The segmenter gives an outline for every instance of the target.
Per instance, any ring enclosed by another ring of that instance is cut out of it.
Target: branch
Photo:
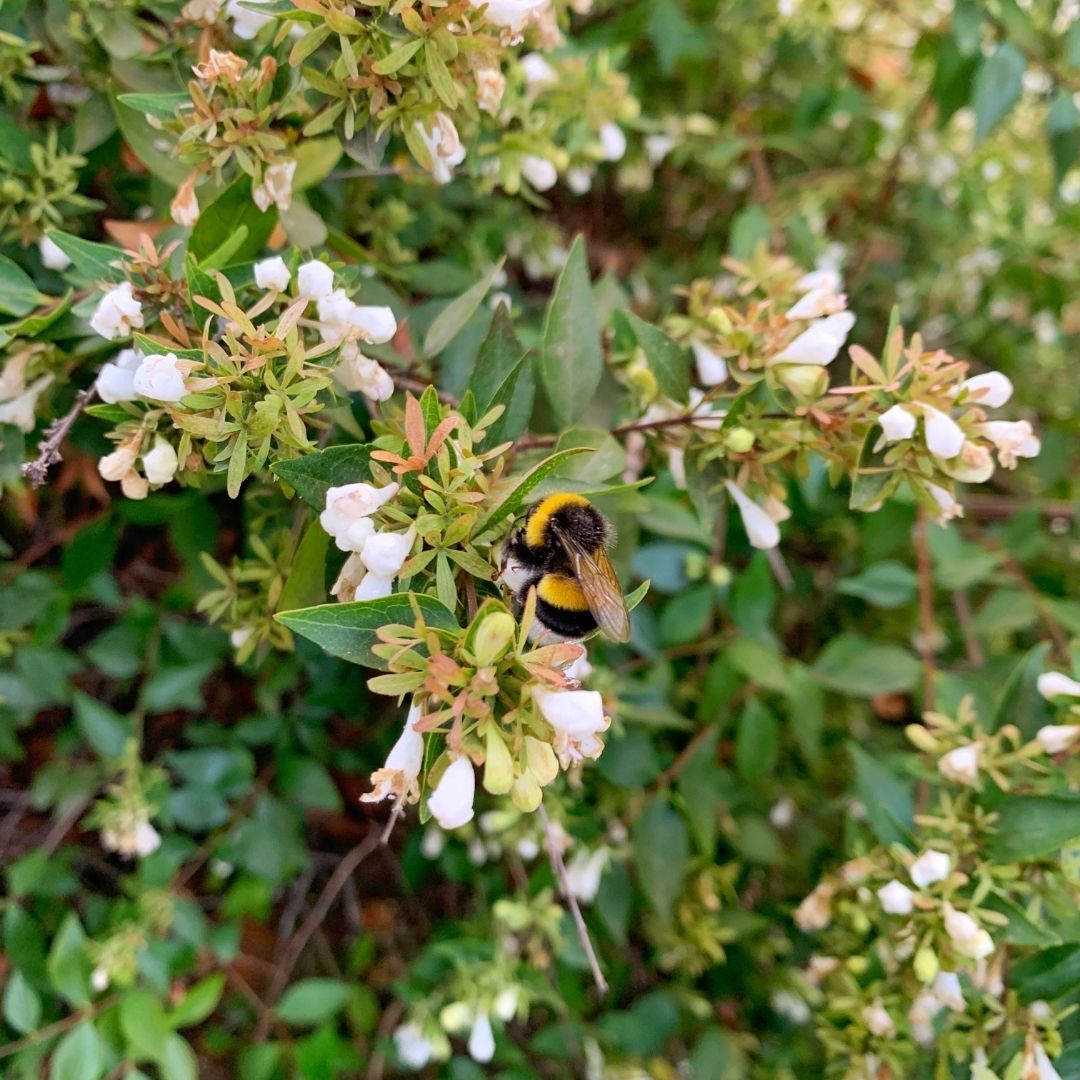
[[[928,534],[928,516],[924,508],[920,507],[914,530],[914,542],[917,564],[920,627],[918,649],[921,658],[923,677],[923,711],[929,711],[934,709],[934,635],[935,631],[933,601],[932,565]]]
[[[599,962],[577,900],[570,888],[568,875],[562,855],[549,818],[542,803],[537,809],[545,830],[545,839],[552,870],[558,882],[560,891],[566,902],[574,919],[580,942],[587,958],[596,986],[601,994],[606,994],[609,988],[600,967]]]
[[[48,471],[53,465],[62,461],[60,447],[77,418],[96,394],[96,384],[77,393],[73,405],[66,415],[51,422],[38,445],[39,453],[37,459],[22,466],[23,475],[29,480],[32,488],[37,489],[46,482]]]

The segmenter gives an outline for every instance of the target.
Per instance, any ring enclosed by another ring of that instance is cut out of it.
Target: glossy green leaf
[[[369,464],[372,446],[365,444],[352,444],[343,446],[332,447],[296,458],[276,462],[270,467],[275,476],[289,485],[304,502],[319,512],[325,509],[326,493],[329,488],[363,481],[370,482]]]
[[[501,269],[504,260],[500,259],[486,274],[463,294],[450,302],[439,314],[429,327],[424,339],[422,352],[425,357],[436,357],[460,332],[473,315],[489,290],[495,277]]]
[[[686,826],[681,816],[662,797],[653,797],[631,827],[632,848],[639,886],[663,923],[670,923],[676,899],[681,893],[689,850],[689,840]]]

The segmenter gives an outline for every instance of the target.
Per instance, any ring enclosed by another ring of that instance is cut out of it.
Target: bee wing
[[[555,531],[564,549],[570,557],[574,567],[575,575],[591,611],[599,627],[608,638],[616,642],[627,642],[630,637],[630,626],[629,615],[615,570],[606,552],[601,548],[590,551],[563,530],[556,527]]]

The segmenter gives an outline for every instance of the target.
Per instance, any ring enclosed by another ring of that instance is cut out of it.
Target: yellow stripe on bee
[[[560,510],[568,506],[589,506],[588,500],[581,495],[570,493],[556,493],[541,500],[532,512],[528,519],[525,536],[525,541],[528,547],[534,549],[540,548],[546,543],[548,527],[551,517]]]
[[[557,574],[546,574],[541,579],[537,587],[537,596],[554,607],[570,611],[587,611],[589,606],[584,593],[574,578]]]

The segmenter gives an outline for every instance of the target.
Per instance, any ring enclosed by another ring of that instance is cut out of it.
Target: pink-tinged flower
[[[976,426],[974,430],[991,441],[997,450],[1000,464],[1007,469],[1012,469],[1017,466],[1019,458],[1035,458],[1040,454],[1041,442],[1028,421],[990,421]]]
[[[393,482],[379,489],[364,482],[328,488],[325,508],[320,516],[320,522],[324,530],[333,537],[340,550],[359,552],[374,532],[374,524],[367,519],[396,494],[400,486]]]
[[[698,380],[704,388],[718,385],[727,379],[728,371],[726,361],[702,342],[694,339],[691,343],[691,349],[694,357]]]
[[[965,401],[985,407],[996,408],[1005,405],[1010,399],[1013,393],[1013,384],[1002,372],[992,371],[967,379],[952,391],[953,397],[966,393]]]
[[[897,404],[891,407],[878,418],[886,442],[891,443],[911,438],[917,428],[917,420],[915,416],[901,405]]]
[[[1040,695],[1049,700],[1059,697],[1080,697],[1080,682],[1058,672],[1045,672],[1038,677],[1037,688]]]
[[[428,810],[443,829],[455,829],[469,822],[474,816],[473,804],[475,793],[475,776],[472,764],[465,755],[450,763],[435,789],[428,798]]]
[[[494,64],[483,64],[474,68],[474,77],[476,85],[477,105],[481,110],[493,116],[497,114],[505,91],[506,80],[499,67]]]
[[[820,931],[828,926],[831,921],[832,902],[836,887],[828,882],[820,882],[803,900],[793,914],[793,918],[797,927],[805,933]]]
[[[907,915],[913,911],[913,894],[911,890],[898,880],[894,879],[876,891],[883,910],[888,914]]]
[[[885,1008],[880,999],[876,999],[872,1004],[865,1007],[862,1011],[862,1017],[872,1035],[883,1038],[896,1036],[896,1028],[891,1016]]]
[[[134,400],[137,395],[134,388],[134,376],[144,358],[135,348],[121,350],[111,361],[105,363],[100,370],[95,383],[98,395],[106,403],[114,403]]]
[[[424,748],[423,735],[415,729],[414,725],[421,717],[422,711],[414,701],[411,705],[405,720],[403,731],[389,753],[384,765],[372,775],[373,790],[359,797],[362,802],[379,802],[389,797],[411,803],[418,802],[420,793],[419,776],[423,764]]]
[[[945,779],[967,786],[977,786],[981,748],[978,743],[971,743],[951,750],[938,760],[938,770]]]
[[[532,696],[545,721],[555,730],[553,746],[563,768],[568,768],[572,762],[598,758],[603,749],[603,741],[597,736],[609,727],[610,719],[604,715],[603,700],[599,692],[584,690],[553,690],[534,685]]]
[[[1080,733],[1080,725],[1044,725],[1036,734],[1036,739],[1046,754],[1055,755],[1063,752],[1075,744]]]
[[[1060,1074],[1055,1068],[1041,1043],[1036,1041],[1033,1046],[1025,1055],[1020,1074],[1021,1080],[1063,1080]]]
[[[939,512],[936,520],[939,524],[943,524],[952,519],[964,516],[964,508],[947,489],[933,482],[925,481],[925,488],[937,505]]]
[[[352,602],[356,600],[356,591],[367,573],[358,552],[351,552],[346,560],[330,592],[340,602]]]
[[[90,327],[102,337],[111,340],[129,336],[133,329],[140,329],[145,325],[141,306],[134,296],[132,283],[125,281],[111,289],[103,296],[90,320]]]
[[[252,198],[259,209],[265,212],[273,204],[281,211],[288,210],[291,205],[293,178],[297,168],[297,161],[293,159],[286,159],[268,166],[264,171],[262,181],[252,190]]]
[[[930,848],[916,859],[909,871],[910,877],[917,888],[922,889],[947,878],[951,870],[951,860],[948,854]]]
[[[454,167],[464,161],[466,153],[452,119],[441,111],[426,120],[415,122],[415,130],[424,146],[428,160],[420,163],[429,169],[437,183],[444,184],[452,180]]]
[[[259,261],[254,264],[254,275],[257,286],[262,289],[283,292],[288,289],[290,282],[290,272],[282,256],[276,256]]]
[[[178,190],[170,205],[170,214],[174,222],[180,225],[188,227],[193,226],[198,220],[200,213],[200,207],[195,191],[195,181],[198,174],[193,174],[186,179]]]
[[[120,481],[131,471],[136,463],[139,439],[122,444],[115,450],[101,458],[98,463],[98,471],[102,478],[108,481]]]
[[[955,458],[941,463],[942,472],[964,483],[983,483],[992,476],[995,468],[992,455],[986,447],[966,439],[959,454]]]
[[[187,393],[183,374],[179,368],[179,358],[174,354],[169,354],[147,356],[141,362],[133,377],[133,387],[136,394],[152,400],[164,402],[175,402],[181,400]]]
[[[725,486],[738,507],[750,544],[757,549],[769,549],[777,546],[780,539],[780,533],[777,523],[766,510],[750,499],[738,485],[731,481],[727,481]]]
[[[801,320],[812,319],[836,314],[845,310],[847,303],[846,295],[839,291],[839,278],[835,285],[830,281],[824,281],[812,287],[790,308],[784,314],[788,320]]]
[[[924,429],[926,445],[931,454],[940,459],[947,460],[959,456],[965,441],[964,430],[947,414],[929,405],[918,403],[924,414]]]
[[[808,328],[781,351],[769,360],[769,364],[786,363],[805,365],[828,365],[838,354],[855,322],[855,317],[852,313],[844,311],[813,321]]]

